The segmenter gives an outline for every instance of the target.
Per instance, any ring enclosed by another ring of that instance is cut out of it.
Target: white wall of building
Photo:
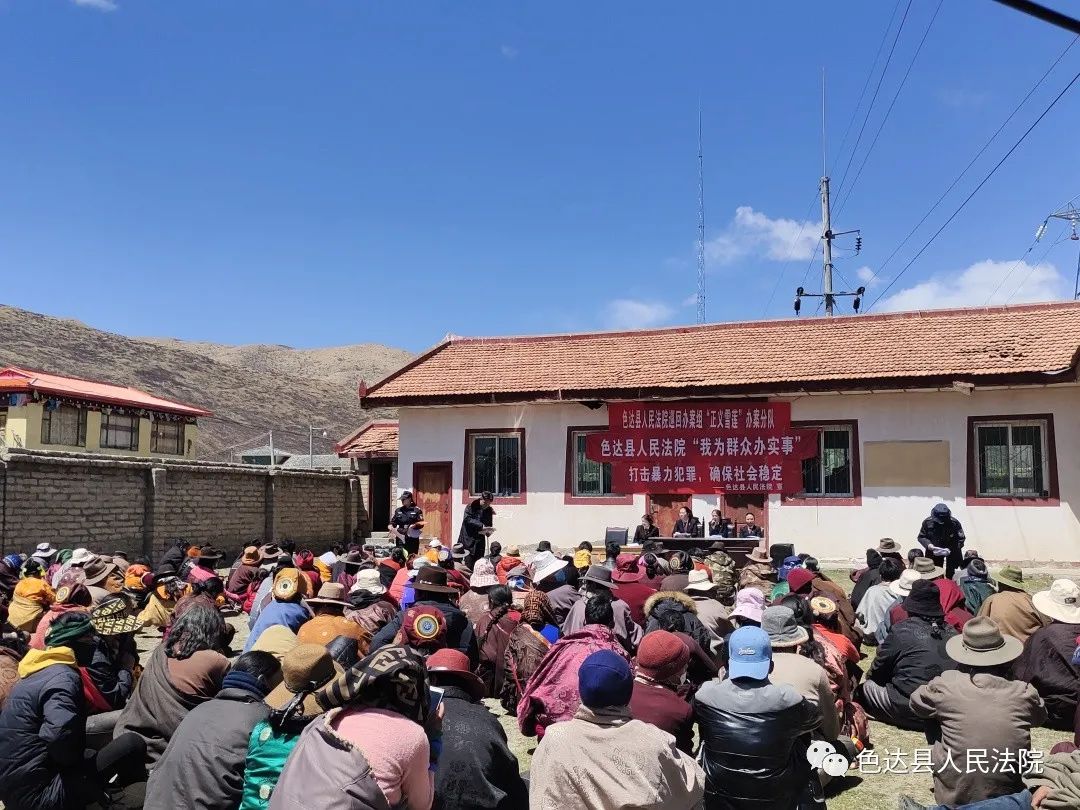
[[[861,505],[793,505],[772,495],[768,509],[769,537],[777,541],[790,541],[824,559],[858,558],[881,536],[895,537],[905,549],[914,546],[919,523],[937,501],[947,502],[966,529],[969,548],[976,548],[989,560],[1080,561],[1080,525],[1073,507],[1080,501],[1080,386],[975,391],[970,396],[957,392],[821,395],[791,399],[793,420],[857,419],[860,444],[874,441],[945,440],[950,443],[950,486],[939,488],[863,488]],[[633,505],[564,504],[567,426],[606,425],[606,409],[591,410],[575,402],[514,406],[476,406],[445,408],[402,408],[400,414],[400,487],[411,487],[413,461],[451,461],[453,465],[453,524],[459,526],[463,509],[461,493],[466,428],[525,428],[527,505],[497,505],[496,536],[504,545],[549,540],[557,547],[568,548],[583,540],[602,541],[605,526],[635,526],[645,508],[645,495],[635,496]],[[968,416],[1025,414],[1053,413],[1061,505],[1047,506],[967,505]],[[713,496],[695,497],[695,513],[705,517],[717,499]]]

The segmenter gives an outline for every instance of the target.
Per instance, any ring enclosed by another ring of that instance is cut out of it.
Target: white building
[[[1076,380],[1080,345],[1080,302],[1010,307],[709,325],[628,332],[525,337],[449,339],[362,393],[364,406],[400,408],[399,487],[413,489],[428,516],[428,532],[449,542],[455,538],[465,504],[483,488],[496,491],[496,537],[504,544],[549,539],[558,547],[602,540],[606,526],[634,527],[646,511],[656,513],[665,529],[688,496],[612,494],[603,466],[584,457],[584,434],[607,427],[606,402],[704,399],[791,401],[794,423],[819,430],[821,453],[804,467],[805,492],[798,496],[705,494],[692,496],[694,512],[705,519],[714,507],[739,523],[748,510],[755,512],[772,542],[789,541],[828,560],[859,556],[881,536],[892,536],[906,548],[913,547],[920,522],[938,501],[948,503],[967,531],[968,544],[989,559],[1027,561],[1080,561],[1080,527],[1074,507],[1080,500],[1080,390]]]

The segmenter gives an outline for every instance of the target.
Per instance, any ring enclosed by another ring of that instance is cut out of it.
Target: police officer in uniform
[[[963,547],[966,537],[961,524],[951,513],[950,507],[943,503],[938,503],[932,508],[930,516],[922,522],[917,540],[924,548],[927,556],[939,559],[944,558],[947,578],[952,578],[956,569],[963,561]]]
[[[390,521],[390,525],[397,546],[404,547],[409,554],[417,554],[419,550],[419,543],[424,520],[423,511],[416,505],[411,491],[406,490],[400,497],[401,506],[396,509]]]

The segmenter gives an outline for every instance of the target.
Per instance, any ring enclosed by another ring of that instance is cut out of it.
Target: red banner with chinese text
[[[720,492],[791,493],[802,491],[802,460],[818,455],[817,431],[791,428],[790,402],[733,405],[729,402],[688,401],[663,403],[612,403],[609,407],[609,430],[586,437],[586,457],[612,466],[612,490],[622,493],[716,493]]]

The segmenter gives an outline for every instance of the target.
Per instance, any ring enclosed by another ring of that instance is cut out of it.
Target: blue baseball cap
[[[763,680],[768,676],[771,667],[772,651],[768,635],[759,627],[747,626],[735,630],[729,638],[728,646],[729,652],[729,677],[733,679],[742,677]]]

